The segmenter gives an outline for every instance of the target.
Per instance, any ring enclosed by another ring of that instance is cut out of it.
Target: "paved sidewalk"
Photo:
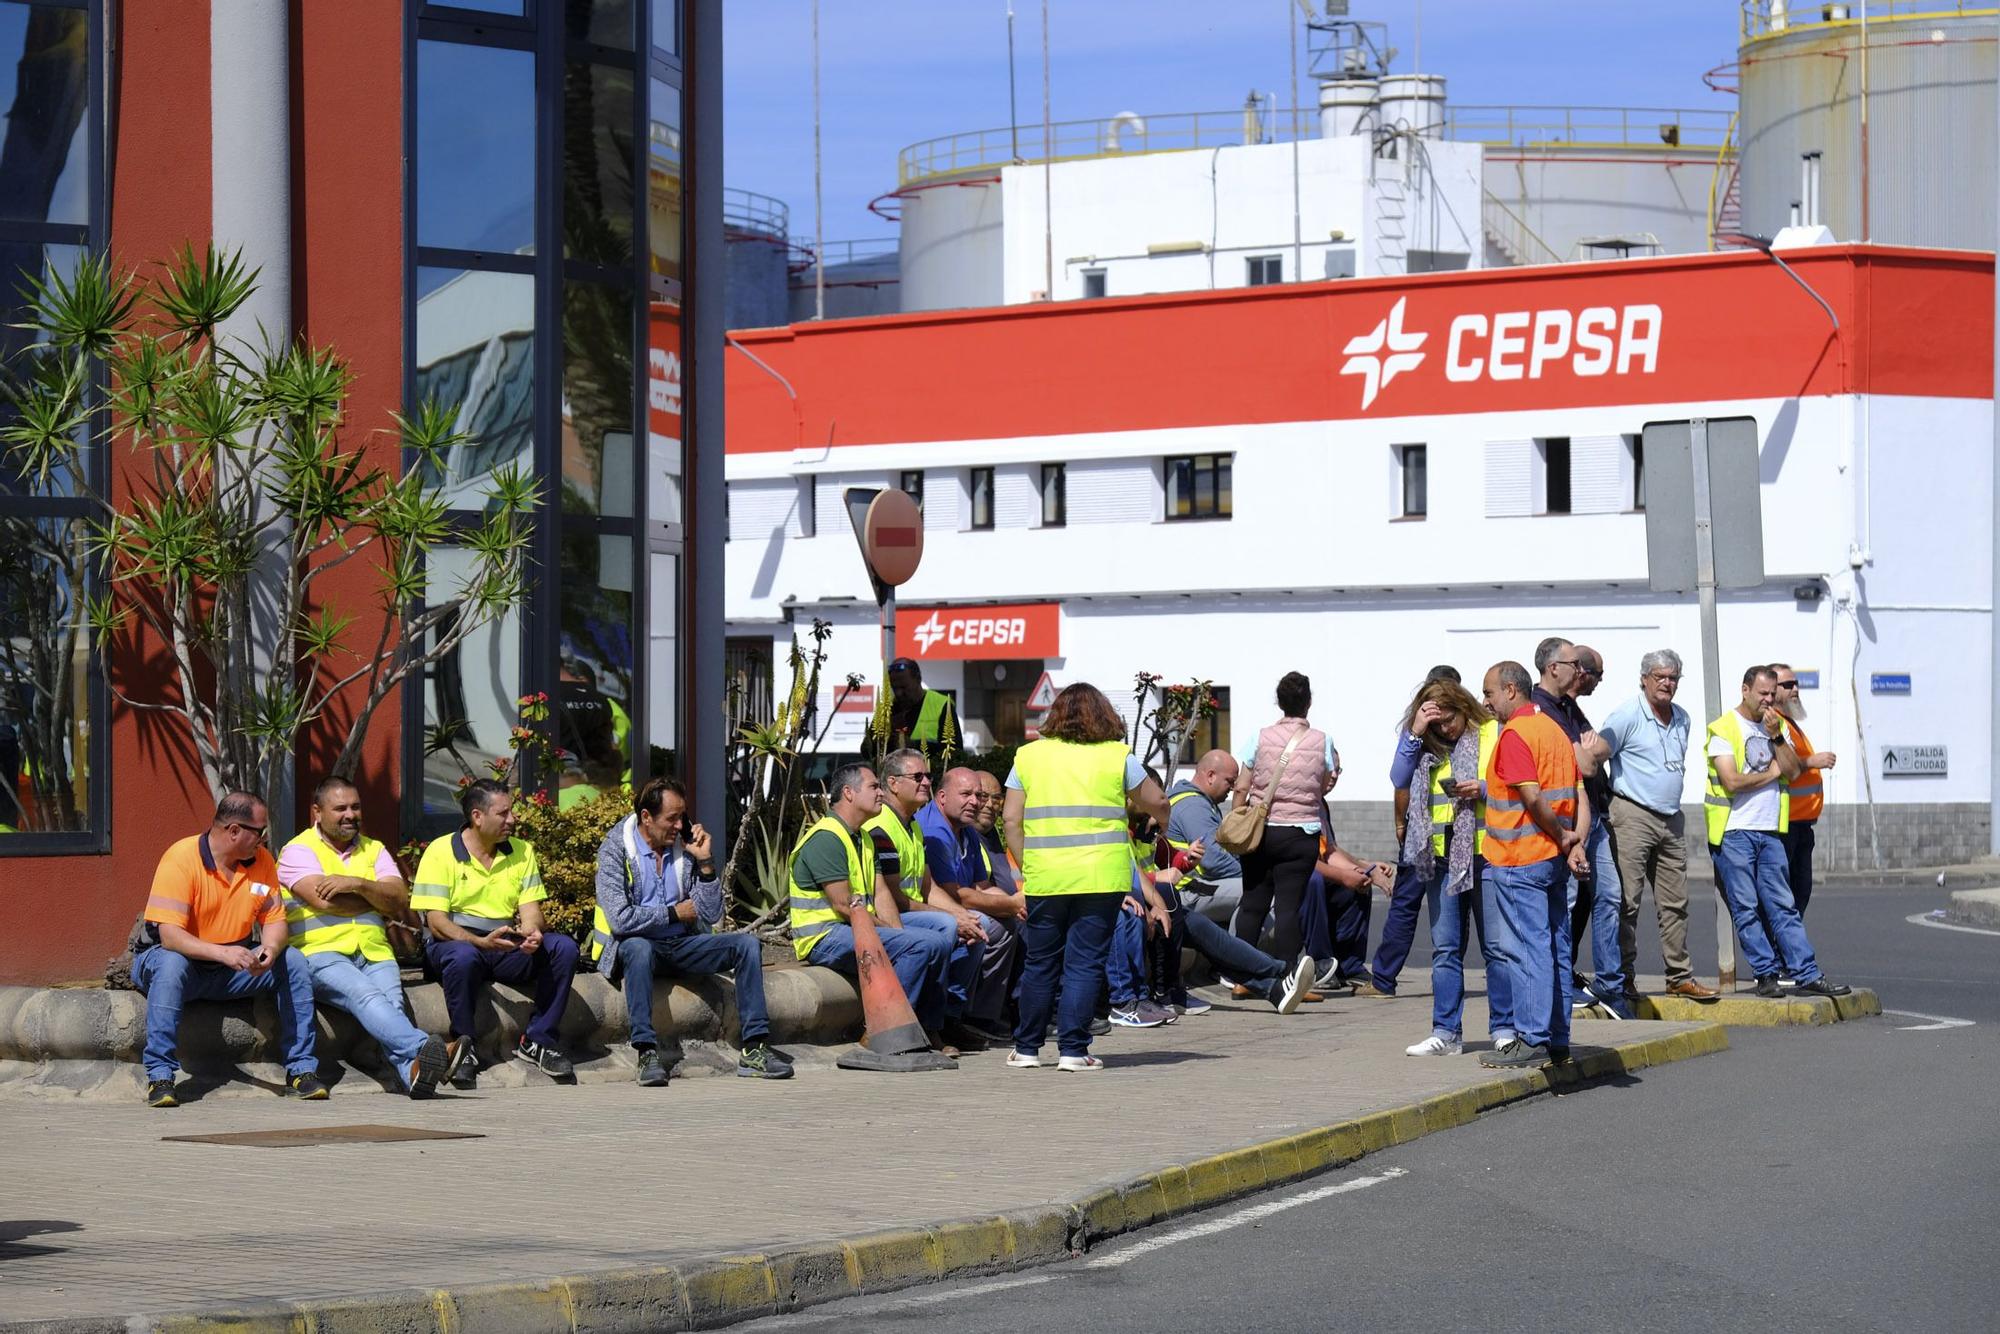
[[[1110,1069],[1091,1076],[1005,1069],[1000,1051],[967,1057],[956,1072],[901,1076],[836,1072],[817,1060],[787,1084],[704,1076],[650,1091],[627,1083],[482,1091],[420,1103],[384,1096],[338,1096],[324,1105],[254,1097],[210,1098],[167,1113],[135,1105],[42,1099],[0,1100],[0,1136],[8,1146],[8,1203],[0,1223],[0,1320],[131,1314],[277,1299],[306,1300],[597,1271],[829,1238],[1070,1200],[1149,1171],[1490,1082],[1475,1058],[1408,1059],[1401,1050],[1430,1031],[1426,977],[1412,969],[1400,1000],[1335,999],[1282,1019],[1263,1007],[1222,1001],[1214,1013],[1147,1032],[1119,1030],[1097,1044]],[[475,1132],[480,1139],[279,1149],[160,1142],[161,1136],[358,1123]],[[1576,1048],[1690,1031],[1688,1023],[1579,1024]],[[1484,1033],[1483,1001],[1468,1001],[1468,1031]]]

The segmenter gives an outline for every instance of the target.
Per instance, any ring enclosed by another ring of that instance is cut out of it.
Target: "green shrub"
[[[541,910],[549,927],[567,933],[582,942],[588,938],[593,916],[598,849],[607,833],[632,810],[632,793],[621,788],[562,809],[554,802],[538,795],[518,800],[515,834],[528,840],[536,850],[548,895]]]

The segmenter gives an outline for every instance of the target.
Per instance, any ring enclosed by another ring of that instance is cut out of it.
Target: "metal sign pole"
[[[1716,570],[1711,498],[1707,418],[1692,418],[1689,425],[1693,486],[1694,532],[1706,719],[1718,718],[1722,712]],[[1719,989],[1732,991],[1735,981],[1734,931],[1726,900],[1718,893],[1716,901],[1716,929]]]
[[[895,650],[895,627],[896,605],[895,588],[890,586],[881,602],[881,655],[885,674],[882,679],[886,683],[886,666],[897,657]]]

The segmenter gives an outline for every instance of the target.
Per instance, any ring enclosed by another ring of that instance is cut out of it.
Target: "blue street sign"
[[[1871,693],[1879,695],[1910,695],[1912,688],[1912,678],[1910,673],[1870,673]]]
[[[1800,690],[1811,689],[1818,689],[1820,685],[1820,674],[1818,670],[1797,670],[1796,675]]]

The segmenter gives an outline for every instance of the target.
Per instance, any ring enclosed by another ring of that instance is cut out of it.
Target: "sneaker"
[[[1571,1049],[1567,1046],[1550,1046],[1548,1053],[1548,1064],[1555,1066],[1565,1066],[1571,1063]]]
[[[1492,1031],[1489,1036],[1492,1047],[1496,1051],[1517,1040],[1517,1034],[1509,1030]]]
[[[1622,1005],[1587,987],[1584,994],[1588,997],[1588,1001],[1614,1021],[1625,1021],[1633,1019],[1633,1014]]]
[[[1136,1002],[1128,1007],[1114,1006],[1110,1013],[1110,1022],[1118,1026],[1132,1028],[1148,1028],[1162,1025],[1165,1021],[1157,1017],[1143,1014],[1139,1006],[1151,1004],[1148,1002]]]
[[[1783,992],[1776,977],[1760,977],[1755,980],[1754,994],[1761,998],[1772,999],[1782,998]]]
[[[1214,1008],[1213,1004],[1191,993],[1185,996],[1182,1001],[1176,1003],[1175,1007],[1181,1015],[1201,1016],[1212,1012]]]
[[[779,1080],[791,1078],[794,1073],[793,1067],[786,1058],[772,1048],[767,1042],[759,1041],[743,1049],[739,1057],[737,1073],[739,1077]]]
[[[330,1091],[314,1072],[302,1072],[290,1076],[287,1082],[287,1086],[292,1096],[301,1100],[316,1101],[329,1100]]]
[[[572,1077],[574,1073],[573,1063],[562,1053],[553,1047],[535,1043],[523,1033],[514,1050],[515,1055],[533,1065],[552,1078],[558,1079]]]
[[[1531,1046],[1516,1038],[1493,1051],[1483,1053],[1478,1057],[1480,1065],[1490,1068],[1518,1068],[1544,1064],[1551,1058],[1548,1048],[1539,1045]]]
[[[1271,995],[1272,1002],[1279,1015],[1293,1015],[1305,999],[1314,976],[1314,962],[1308,957],[1302,957]]]
[[[1104,1067],[1103,1061],[1095,1056],[1059,1056],[1057,1064],[1058,1072],[1092,1072],[1101,1071]]]
[[[1810,981],[1797,983],[1795,988],[1798,994],[1833,998],[1851,995],[1851,986],[1832,982],[1823,975]]]
[[[1443,1056],[1456,1056],[1463,1053],[1462,1040],[1446,1037],[1435,1033],[1424,1040],[1405,1049],[1405,1055],[1416,1057]]]
[[[443,1080],[458,1088],[457,1081],[461,1070],[469,1063],[475,1070],[477,1063],[473,1051],[473,1039],[463,1037],[449,1039],[445,1044],[447,1056]]]
[[[434,1036],[426,1038],[417,1056],[411,1063],[406,1073],[408,1096],[415,1101],[433,1097],[437,1086],[444,1077],[449,1058],[446,1044]]]
[[[1149,1000],[1140,1000],[1135,1007],[1140,1017],[1155,1019],[1161,1024],[1172,1024],[1178,1021],[1179,1015],[1171,1008]]]
[[[1778,986],[1782,989],[1795,989],[1801,987],[1801,983],[1790,975],[1781,973],[1778,979]]]
[[[146,1096],[147,1106],[155,1108],[174,1108],[180,1106],[174,1078],[149,1080]]]
[[[459,1047],[457,1067],[448,1073],[447,1080],[452,1088],[459,1091],[474,1091],[477,1087],[477,1080],[480,1063],[473,1048],[473,1040],[468,1037],[453,1039],[452,1045]]]
[[[1111,1026],[1109,1020],[1103,1016],[1093,1017],[1088,1029],[1091,1036],[1103,1036],[1109,1033]]]
[[[1015,1050],[1008,1055],[1005,1064],[1012,1068],[1040,1068],[1043,1063],[1038,1053]]]
[[[1341,988],[1347,985],[1339,979],[1339,964],[1337,960],[1327,964],[1317,975],[1312,989],[1324,992]]]
[[[635,1082],[642,1087],[665,1087],[669,1082],[669,1073],[656,1048],[648,1046],[639,1050]]]

